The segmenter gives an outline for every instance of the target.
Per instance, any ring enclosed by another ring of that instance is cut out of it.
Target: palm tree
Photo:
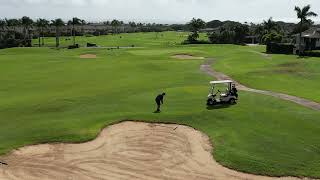
[[[317,15],[317,14],[311,11],[310,12],[311,7],[310,5],[306,5],[308,6],[304,6],[301,10],[301,8],[297,6],[296,5],[295,10],[297,14],[297,18],[300,20],[299,27],[299,54],[301,57],[302,53],[302,29],[303,23],[308,22],[310,21],[309,17],[316,17]]]
[[[41,35],[42,29],[41,31],[42,27],[41,22],[39,18],[35,23],[36,28],[37,26],[38,34],[38,45],[40,48],[41,44]]]
[[[118,26],[122,25],[121,24],[121,22],[115,19],[111,22],[111,26],[113,27],[113,33],[116,33],[117,35],[118,31]]]
[[[60,45],[60,27],[66,26],[65,25],[65,24],[63,20],[59,18],[51,21],[52,22],[51,25],[55,27],[56,35],[56,47],[59,47]]]
[[[80,19],[76,17],[75,16],[72,20],[68,21],[68,25],[72,25],[72,31],[73,41],[73,45],[77,44],[76,43],[76,33],[75,26],[77,25],[81,25],[81,19]]]
[[[41,45],[41,38],[42,40],[42,46],[44,46],[44,29],[48,27],[49,23],[49,21],[45,19],[41,19],[41,18],[37,20],[35,24],[37,26],[39,33],[38,40],[39,38],[39,48]]]
[[[136,27],[137,27],[137,24],[134,22],[129,22],[129,26],[131,27],[131,31],[134,32]]]
[[[2,37],[4,34],[6,26],[7,25],[5,20],[1,19],[0,20],[0,39],[1,41]]]
[[[84,34],[84,26],[88,23],[84,20],[80,20],[81,26],[81,33]]]
[[[265,33],[265,32],[264,28],[262,24],[258,24],[257,26],[256,24],[252,33],[252,34],[258,36],[260,44],[262,39],[262,38]]]
[[[266,32],[267,33],[271,33],[273,31],[278,31],[278,27],[277,23],[273,21],[272,17],[271,17],[266,21],[264,20],[262,24],[263,27]]]
[[[8,32],[13,34],[13,37],[15,40],[16,36],[16,27],[20,26],[21,25],[21,21],[20,21],[17,19],[5,19],[6,23],[7,30]]]
[[[44,46],[44,38],[45,40],[44,35],[45,37],[44,33],[44,29],[45,31],[46,27],[47,29],[50,23],[48,20],[44,19],[42,19],[42,46]]]
[[[26,45],[27,41],[27,37],[28,39],[28,46],[31,46],[30,41],[30,28],[31,28],[33,24],[33,20],[30,18],[26,16],[25,16],[21,18],[21,23],[23,27],[24,39],[24,45]]]

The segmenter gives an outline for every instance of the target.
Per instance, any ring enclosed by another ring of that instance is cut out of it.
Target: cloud
[[[302,5],[311,4],[314,11],[320,11],[320,0],[270,0],[266,1],[258,0],[0,0],[0,17],[20,17],[24,15],[30,16],[34,18],[42,17],[49,18],[61,17],[67,19],[76,16],[90,20],[104,20],[117,18],[126,21],[132,20],[166,22],[185,22],[189,20],[193,17],[198,17],[208,21],[213,19],[245,21],[250,22],[259,22],[272,16],[276,20],[283,20],[296,21],[296,16],[293,10],[295,5],[302,6]]]

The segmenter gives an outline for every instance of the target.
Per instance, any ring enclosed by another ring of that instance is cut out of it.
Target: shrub
[[[268,44],[272,42],[274,43],[278,43],[282,42],[283,37],[284,36],[276,32],[272,32],[267,34],[266,34],[262,37],[262,41],[264,44]]]
[[[85,34],[85,37],[94,37],[94,35],[92,34],[87,34],[89,33]]]
[[[273,43],[268,43],[266,49],[267,47],[267,53],[282,54],[293,54],[294,46],[295,45],[289,44]]]
[[[97,45],[93,43],[87,43],[87,47],[97,47]]]
[[[316,57],[320,57],[320,52],[318,51],[306,51],[301,55],[305,56]]]
[[[212,44],[208,41],[202,40],[191,41],[191,42],[188,40],[186,40],[182,42],[183,45],[192,44]]]
[[[80,47],[79,44],[74,44],[76,45],[72,45],[68,46],[68,49],[75,49]]]

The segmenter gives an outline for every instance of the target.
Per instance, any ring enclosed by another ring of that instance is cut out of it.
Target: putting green
[[[205,103],[209,88],[208,83],[212,78],[201,72],[199,68],[203,60],[186,61],[174,60],[170,57],[175,54],[184,53],[202,57],[215,57],[228,62],[240,53],[240,61],[246,62],[246,58],[261,56],[247,52],[247,47],[227,45],[205,45],[183,46],[177,44],[181,38],[179,33],[169,32],[154,40],[155,33],[132,34],[124,35],[121,39],[116,36],[97,37],[97,42],[90,39],[92,43],[102,42],[106,45],[115,46],[120,45],[127,46],[136,38],[142,48],[108,50],[103,48],[93,49],[81,48],[76,50],[41,48],[19,48],[0,50],[0,81],[1,85],[0,90],[0,153],[6,153],[16,148],[27,145],[49,142],[81,142],[94,139],[99,131],[106,126],[125,119],[138,120],[144,120],[150,122],[168,122],[188,125],[198,129],[207,134],[214,143],[214,157],[220,163],[228,167],[241,171],[256,174],[279,176],[297,176],[320,177],[320,125],[320,112],[308,109],[292,103],[267,96],[244,92],[240,92],[240,101],[236,106],[207,109]],[[164,91],[167,93],[162,114],[152,114],[155,109],[154,99],[157,94]],[[237,66],[232,66],[238,76],[242,77],[241,73],[248,71],[245,63]],[[96,54],[98,58],[87,60],[79,59],[80,54]],[[222,49],[231,53],[223,54]],[[273,76],[275,82],[278,76]]]

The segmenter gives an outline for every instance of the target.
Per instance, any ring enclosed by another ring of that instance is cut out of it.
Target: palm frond
[[[301,14],[301,10],[300,7],[296,6],[295,7],[295,11],[299,14]]]
[[[315,17],[319,15],[318,14],[314,12],[309,12],[305,15],[308,17],[313,17],[311,16]]]
[[[309,11],[311,7],[312,6],[309,5],[305,6],[302,8],[302,14],[306,15]]]

